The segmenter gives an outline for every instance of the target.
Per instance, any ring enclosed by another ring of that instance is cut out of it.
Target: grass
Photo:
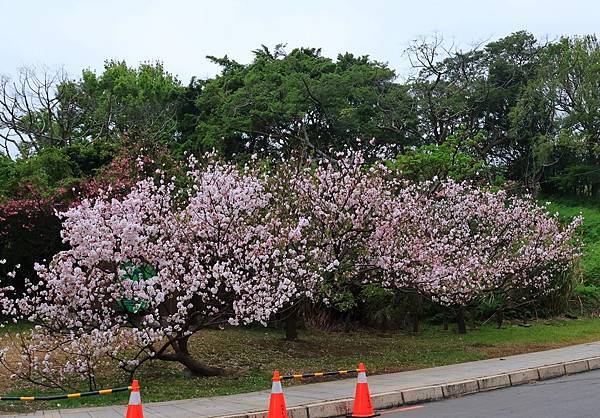
[[[566,220],[571,219],[581,213],[584,217],[584,222],[580,229],[581,237],[583,244],[583,255],[581,261],[582,276],[585,284],[590,285],[600,285],[600,202],[587,199],[575,198],[562,198],[548,198],[552,203],[549,208],[553,212],[559,212],[562,218]]]
[[[411,335],[398,332],[378,333],[371,331],[360,331],[345,333],[328,333],[312,329],[303,331],[298,342],[285,342],[281,331],[268,328],[243,328],[204,332],[193,339],[193,350],[197,357],[212,365],[222,366],[231,372],[227,376],[206,378],[188,378],[179,365],[159,362],[143,368],[138,375],[142,386],[142,395],[145,402],[231,394],[268,389],[272,370],[277,369],[284,373],[306,371],[329,370],[355,366],[360,360],[365,362],[371,375],[438,366],[554,348],[574,344],[600,340],[600,319],[537,321],[527,328],[508,324],[500,330],[488,325],[469,331],[467,335],[458,335],[453,330],[444,331],[437,327],[425,327],[420,335]],[[125,404],[128,396],[123,394],[63,401],[31,403],[4,403],[0,405],[3,411],[19,412],[27,410],[113,404]],[[0,376],[3,395],[18,394],[43,393],[28,385]],[[104,371],[102,383],[110,387],[126,385],[125,377],[114,371]]]

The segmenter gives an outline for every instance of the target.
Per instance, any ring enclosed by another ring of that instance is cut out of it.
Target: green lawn
[[[278,368],[282,373],[327,370],[356,366],[359,361],[365,362],[370,373],[375,374],[437,366],[547,349],[578,343],[600,340],[600,319],[539,321],[526,328],[508,324],[500,330],[488,325],[471,331],[466,335],[458,335],[452,330],[444,331],[437,327],[426,327],[420,335],[410,335],[397,332],[383,333],[368,332],[330,333],[314,330],[302,331],[300,342],[285,342],[281,331],[266,328],[232,329],[205,332],[193,339],[193,350],[198,357],[211,364],[224,367],[231,372],[228,376],[209,378],[187,378],[178,365],[159,363],[145,367],[139,374],[144,402],[239,393],[269,388],[271,372]],[[75,400],[32,403],[2,403],[2,409],[6,411],[21,411],[34,408],[38,409],[126,403],[127,393]],[[9,380],[5,377],[4,395],[38,393],[34,388]],[[104,373],[102,383],[108,387],[126,385],[125,378],[114,371]]]
[[[580,229],[581,238],[584,245],[583,254],[581,261],[582,276],[587,286],[590,285],[600,286],[600,202],[574,198],[548,198],[552,203],[549,209],[553,212],[559,212],[562,218],[566,220],[578,215],[581,213],[584,217],[584,222]]]

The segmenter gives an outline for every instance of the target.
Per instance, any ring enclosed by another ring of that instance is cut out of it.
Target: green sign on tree
[[[125,273],[121,275],[121,280],[130,280],[136,282],[142,280],[146,280],[152,277],[156,276],[156,271],[153,266],[149,265],[136,266],[130,261],[123,263],[119,269]],[[125,298],[117,300],[118,305],[128,312],[136,314],[147,309],[149,305],[148,300],[137,300]]]

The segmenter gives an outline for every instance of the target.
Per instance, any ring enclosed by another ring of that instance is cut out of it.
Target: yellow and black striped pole
[[[128,386],[126,387],[112,388],[93,391],[72,393],[67,394],[43,396],[1,396],[0,401],[50,401],[68,399],[85,397],[111,394],[121,392],[130,391],[133,386]],[[359,369],[343,369],[345,370],[328,371],[307,373],[293,374],[281,376],[281,380],[303,379],[317,377],[344,375],[352,373],[358,373]]]
[[[351,373],[357,373],[360,371],[357,369],[344,369],[346,370],[329,371],[319,372],[305,373],[297,374],[293,374],[281,376],[281,380],[302,379],[316,377],[334,376],[339,375],[345,375]]]
[[[67,399],[77,398],[101,395],[106,395],[121,392],[129,391],[132,389],[132,385],[127,387],[124,387],[105,389],[93,391],[72,393],[66,394],[57,395],[41,396],[4,396],[0,397],[0,401],[49,401]]]

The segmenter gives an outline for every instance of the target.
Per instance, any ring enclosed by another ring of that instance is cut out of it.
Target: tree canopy
[[[488,177],[515,181],[531,192],[570,193],[597,197],[600,192],[599,138],[600,134],[599,43],[594,35],[541,42],[529,33],[522,31],[464,51],[451,47],[439,37],[414,41],[405,52],[414,71],[402,79],[387,64],[350,53],[339,54],[335,59],[323,56],[319,48],[297,48],[287,52],[284,45],[258,47],[250,64],[239,63],[227,57],[207,57],[222,67],[218,75],[205,79],[193,78],[186,87],[160,63],[142,63],[136,68],[119,61],[108,61],[100,74],[86,69],[78,79],[68,78],[64,72],[48,73],[25,69],[15,81],[4,78],[1,83],[0,126],[4,156],[10,156],[10,145],[18,147],[21,159],[42,157],[44,148],[70,148],[73,144],[107,141],[123,149],[166,147],[179,156],[186,152],[201,153],[215,149],[227,158],[246,158],[252,155],[280,157],[302,151],[325,157],[347,147],[394,157],[427,153],[451,140],[451,148],[485,168]]]

